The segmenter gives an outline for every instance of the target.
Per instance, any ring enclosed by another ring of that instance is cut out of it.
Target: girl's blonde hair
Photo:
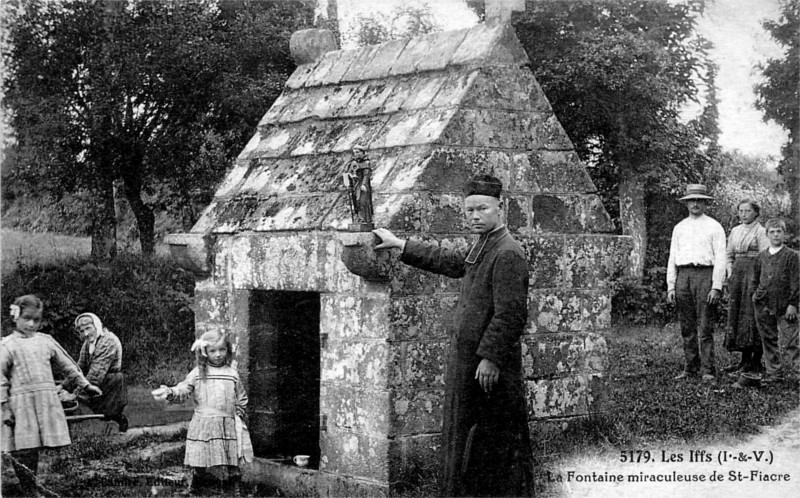
[[[208,364],[205,348],[213,345],[218,346],[224,344],[227,350],[225,365],[231,365],[233,357],[233,353],[232,344],[229,335],[219,331],[214,330],[203,333],[197,340],[207,344],[207,346],[201,346],[195,350],[196,362],[201,376],[204,378],[207,372]]]

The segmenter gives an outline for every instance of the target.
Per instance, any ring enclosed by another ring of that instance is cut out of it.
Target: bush
[[[617,324],[644,325],[652,324],[663,325],[672,320],[675,315],[675,307],[666,301],[666,267],[654,267],[646,270],[641,282],[634,278],[630,277],[623,278],[616,282],[615,294],[612,300],[612,321]]]
[[[185,375],[193,366],[193,358],[188,349],[194,339],[194,314],[192,308],[194,285],[193,276],[165,257],[148,257],[125,253],[107,265],[97,266],[88,258],[75,258],[42,264],[18,265],[15,271],[3,275],[2,309],[6,311],[16,297],[25,294],[34,294],[41,298],[45,306],[42,332],[51,334],[76,359],[82,342],[73,325],[76,316],[84,312],[92,312],[98,315],[108,329],[117,334],[123,344],[123,368],[130,384],[153,384],[153,376],[166,369]],[[5,335],[15,327],[10,317],[3,313],[2,325]]]

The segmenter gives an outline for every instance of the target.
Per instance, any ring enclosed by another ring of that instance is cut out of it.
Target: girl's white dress
[[[2,425],[2,451],[10,451],[46,447],[68,446],[71,442],[64,411],[58,396],[52,368],[60,370],[68,382],[82,388],[90,385],[71,357],[51,336],[43,333],[36,333],[29,337],[15,331],[0,341],[0,401],[7,402],[16,419],[13,427]]]
[[[181,402],[193,395],[195,403],[195,411],[188,429],[184,465],[205,468],[216,466],[238,466],[240,458],[251,462],[253,455],[252,444],[247,430],[242,421],[248,400],[246,392],[235,369],[229,366],[215,367],[208,364],[205,376],[201,376],[198,368],[193,369],[181,383],[174,387],[170,402]]]

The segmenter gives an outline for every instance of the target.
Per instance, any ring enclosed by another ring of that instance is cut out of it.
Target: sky
[[[717,78],[721,133],[720,143],[724,149],[738,149],[748,154],[780,156],[780,149],[789,134],[775,123],[763,123],[762,112],[755,108],[755,96],[752,87],[760,81],[756,68],[758,63],[764,63],[770,58],[782,58],[782,52],[780,47],[761,26],[761,21],[765,19],[779,20],[780,16],[779,0],[717,0],[710,4],[705,16],[698,23],[698,30],[716,46],[710,55],[720,68]]]
[[[780,157],[781,146],[787,139],[788,133],[774,123],[764,123],[761,112],[755,108],[755,96],[752,88],[759,80],[756,64],[765,62],[770,58],[781,58],[781,49],[761,26],[761,21],[765,19],[777,20],[780,16],[780,0],[709,0],[706,15],[698,21],[698,31],[715,45],[710,55],[720,68],[717,78],[721,135],[720,143],[725,150],[737,150],[750,155]],[[442,29],[459,29],[470,26],[477,22],[477,17],[466,6],[464,0],[433,0],[429,2],[432,13]],[[340,16],[346,15],[341,21],[343,34],[355,16],[346,13],[374,11],[387,14],[398,5],[412,3],[407,0],[337,0]],[[343,42],[343,48],[352,48],[346,38]],[[424,0],[414,0],[420,4]]]

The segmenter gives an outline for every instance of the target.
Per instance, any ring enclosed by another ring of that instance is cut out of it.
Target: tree
[[[632,273],[641,278],[647,244],[645,192],[653,188],[674,189],[678,183],[701,177],[712,148],[703,142],[714,112],[705,113],[704,118],[686,124],[680,120],[682,105],[698,98],[697,80],[713,88],[713,73],[706,59],[707,42],[696,35],[694,17],[703,11],[703,2],[676,3],[623,0],[578,1],[528,2],[526,11],[515,17],[514,24],[531,60],[532,69],[581,158],[593,166],[591,171],[598,184],[617,201],[623,233],[633,236]]]
[[[294,67],[287,50],[290,31],[310,20],[310,10],[292,2],[202,1],[167,2],[96,0],[65,0],[58,3],[36,0],[24,3],[8,25],[10,69],[5,80],[6,99],[17,141],[16,177],[59,193],[83,189],[93,192],[93,255],[110,257],[114,254],[114,183],[118,181],[136,219],[143,253],[154,252],[154,208],[184,204],[205,196],[252,133],[253,128],[277,95]],[[163,198],[159,205],[145,200],[157,193]]]
[[[782,6],[782,14],[779,22],[765,21],[763,26],[779,44],[784,47],[784,57],[780,59],[770,59],[765,65],[759,66],[765,80],[754,87],[757,95],[756,107],[764,112],[764,121],[773,121],[789,131],[788,141],[782,148],[782,159],[779,165],[779,171],[785,180],[791,199],[790,214],[793,225],[791,229],[797,238],[797,232],[800,227],[800,168],[800,136],[800,97],[798,90],[800,79],[800,41],[797,36],[800,31],[800,2],[796,0],[784,0]]]
[[[435,21],[427,4],[412,4],[395,7],[389,14],[376,13],[369,15],[358,14],[354,24],[347,34],[359,46],[379,44],[395,39],[406,37],[413,37],[442,30]]]

